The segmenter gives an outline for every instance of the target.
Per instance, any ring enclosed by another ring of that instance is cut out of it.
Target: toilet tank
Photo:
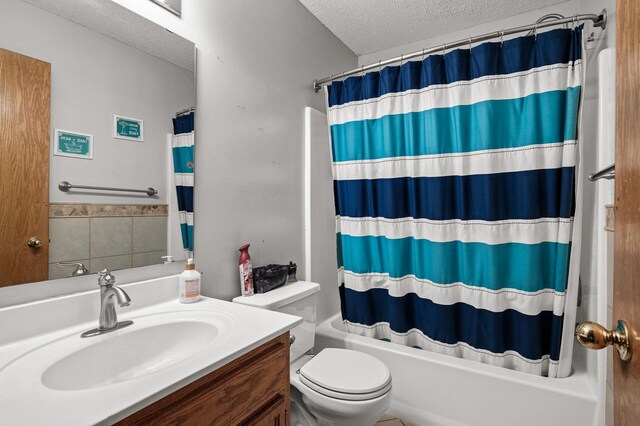
[[[315,332],[317,301],[317,294],[320,289],[320,284],[306,281],[297,281],[272,290],[266,293],[249,296],[239,296],[233,299],[233,302],[255,307],[303,317],[303,323],[290,330],[293,342],[290,348],[290,362],[292,362],[313,348],[315,340]]]

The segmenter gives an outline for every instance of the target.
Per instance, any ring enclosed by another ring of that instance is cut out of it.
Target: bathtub
[[[422,425],[536,425],[596,425],[596,392],[584,367],[576,366],[571,377],[560,379],[550,379],[391,343],[346,333],[339,314],[317,325],[315,351],[329,347],[346,348],[368,353],[383,361],[391,371],[393,383],[390,413]]]

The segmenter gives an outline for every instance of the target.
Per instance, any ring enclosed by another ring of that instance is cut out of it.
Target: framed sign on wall
[[[93,150],[93,135],[59,129],[55,129],[54,150],[54,155],[86,159],[92,160]]]
[[[142,142],[144,139],[144,129],[143,120],[114,114],[113,117],[113,138]]]

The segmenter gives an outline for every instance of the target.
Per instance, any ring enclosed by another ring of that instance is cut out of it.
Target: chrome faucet
[[[82,333],[81,337],[88,337],[106,333],[131,325],[134,321],[126,321],[118,322],[115,307],[116,299],[120,307],[129,306],[131,300],[127,293],[119,287],[114,286],[116,279],[107,268],[98,273],[98,284],[100,288],[100,304],[99,327]]]
[[[62,267],[65,266],[74,266],[77,268],[72,272],[71,276],[73,277],[90,274],[89,273],[89,271],[85,268],[84,264],[80,262],[66,261],[60,261],[62,262],[57,262],[57,265]]]

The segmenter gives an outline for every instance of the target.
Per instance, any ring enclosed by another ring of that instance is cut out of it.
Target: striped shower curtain
[[[327,89],[328,111],[332,149],[340,290],[343,318],[349,332],[544,376],[561,377],[570,373],[577,294],[579,259],[579,152],[577,135],[582,83],[582,27],[557,30],[453,51],[335,82]]]
[[[193,257],[193,249],[194,245],[193,234],[193,197],[194,175],[194,112],[188,114],[179,116],[173,119],[174,134],[172,138],[172,144],[174,171],[176,186],[179,215],[183,245],[186,257],[189,258]]]

